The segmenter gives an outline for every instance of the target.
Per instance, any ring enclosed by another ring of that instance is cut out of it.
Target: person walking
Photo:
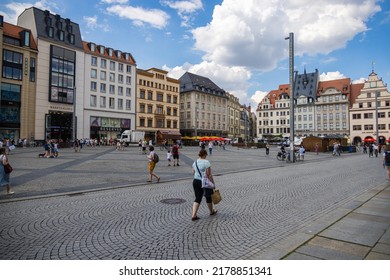
[[[299,159],[303,161],[304,160],[305,150],[304,146],[302,145],[301,145],[298,151],[299,155]]]
[[[269,154],[270,147],[268,143],[267,142],[265,146],[266,154],[266,155],[270,155]]]
[[[390,181],[390,143],[388,144],[387,144],[384,150],[383,157],[383,167],[386,169],[388,177],[387,179]]]
[[[157,183],[159,183],[160,179],[160,177],[155,174],[154,171],[156,164],[155,159],[154,161],[155,155],[154,147],[153,146],[149,146],[149,153],[147,156],[147,157],[149,161],[149,166],[148,164],[149,172],[149,180],[148,178],[147,182],[152,182],[154,176],[157,180]]]
[[[167,156],[168,166],[171,166],[171,162],[172,156],[171,152],[168,148],[167,152]]]
[[[201,149],[198,155],[199,158],[193,163],[192,168],[192,173],[194,177],[193,182],[193,187],[195,195],[195,200],[192,207],[192,221],[198,220],[199,218],[197,214],[203,196],[205,196],[207,205],[210,215],[215,215],[218,211],[214,209],[211,196],[213,193],[213,189],[206,188],[202,188],[202,173],[205,172],[212,183],[215,185],[211,170],[211,166],[210,161],[206,160],[207,154],[208,156],[206,149]]]
[[[3,187],[5,186],[7,195],[11,195],[15,193],[14,192],[10,190],[10,173],[6,173],[5,170],[4,165],[6,165],[9,163],[8,158],[6,154],[6,149],[2,147],[0,147],[0,186]]]
[[[179,147],[177,143],[175,143],[172,147],[173,164],[175,166],[179,166]]]
[[[315,145],[315,152],[317,156],[319,153],[319,145],[317,142]]]
[[[213,147],[213,141],[209,141],[208,146],[209,151],[210,155],[212,155]]]

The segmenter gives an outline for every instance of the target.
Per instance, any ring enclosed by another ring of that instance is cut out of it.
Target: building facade
[[[314,132],[310,135],[317,136],[324,136],[335,135],[341,137],[347,137],[349,134],[349,106],[351,83],[349,77],[344,79],[340,79],[320,82],[319,83],[315,107],[315,117],[313,123],[315,126]]]
[[[187,136],[191,137],[196,136],[216,136],[225,137],[229,134],[228,127],[228,98],[227,93],[208,78],[186,72],[180,79],[180,130],[183,136]]]
[[[0,16],[0,52],[2,55],[0,62],[1,71],[0,82],[1,87],[0,100],[0,139],[10,139],[15,141],[22,139],[33,140],[35,133],[35,102],[36,80],[37,46],[30,30],[4,22],[2,16]]]
[[[241,137],[240,132],[240,115],[241,115],[240,111],[241,105],[239,102],[239,98],[238,98],[232,94],[228,93],[226,93],[228,98],[227,108],[228,112],[228,132],[227,137],[231,139],[239,137]]]
[[[44,11],[34,7],[31,7],[22,12],[18,18],[17,25],[26,28],[30,28],[34,39],[36,41],[38,50],[36,73],[36,89],[35,122],[34,139],[42,141],[49,139],[57,139],[60,141],[70,141],[75,137],[82,134],[83,128],[82,116],[84,104],[83,103],[84,81],[84,54],[79,25],[73,22],[69,19],[64,19],[59,15],[55,15],[46,10]],[[76,88],[79,93],[76,98]],[[77,124],[73,123],[76,118]]]
[[[132,55],[129,53],[107,47],[90,42],[83,42],[85,54],[85,71],[84,75],[85,79],[83,99],[84,106],[83,111],[83,127],[82,134],[77,137],[96,139],[105,141],[118,138],[119,135],[126,130],[136,130],[136,63]]]
[[[179,112],[180,96],[179,92],[180,86],[180,81],[167,76],[168,72],[157,68],[152,68],[147,70],[137,69],[137,96],[136,111],[137,115],[136,124],[136,130],[145,131],[145,137],[147,140],[151,140],[160,145],[165,140],[178,140],[181,138],[179,124]]]
[[[350,138],[353,144],[361,143],[369,138],[383,145],[390,137],[390,94],[385,83],[378,76],[373,70],[363,85],[359,94],[354,101],[349,111],[350,123]],[[377,134],[378,130],[379,137]]]

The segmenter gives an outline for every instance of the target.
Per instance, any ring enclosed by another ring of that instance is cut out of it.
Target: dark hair
[[[154,147],[153,146],[149,146],[149,150],[152,151],[154,150]]]
[[[205,157],[203,156],[208,155],[207,151],[205,149],[201,149],[199,152],[198,156],[201,157]]]

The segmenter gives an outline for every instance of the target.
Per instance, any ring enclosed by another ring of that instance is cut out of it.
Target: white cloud
[[[16,24],[17,23],[17,19],[18,17],[24,10],[33,6],[40,9],[44,10],[48,10],[53,13],[57,13],[52,11],[54,11],[58,10],[58,6],[54,3],[50,1],[44,0],[40,0],[42,1],[38,1],[31,3],[28,2],[24,3],[19,3],[13,2],[5,5],[6,9],[8,10],[7,12],[1,11],[0,12],[0,13],[4,15],[4,20],[12,24]]]
[[[109,25],[105,23],[100,23],[98,22],[98,18],[96,15],[91,17],[84,16],[83,19],[85,21],[87,28],[94,30],[98,30],[97,29],[105,32],[109,32],[110,30]]]
[[[347,1],[331,0],[320,0],[314,2],[310,0],[290,1],[276,0],[272,1],[246,0],[244,6],[241,1],[231,0],[224,0],[221,5],[215,6],[212,21],[207,25],[192,30],[196,49],[204,52],[204,60],[228,66],[243,66],[253,70],[268,71],[275,69],[278,62],[288,56],[288,44],[284,39],[290,32],[294,32],[295,44],[295,51],[296,55],[305,54],[313,55],[329,53],[334,50],[343,48],[349,40],[353,39],[355,35],[368,30],[366,23],[370,17],[380,10],[375,0],[351,0]]]
[[[336,72],[326,72],[328,73],[322,72],[324,73],[320,74],[320,81],[325,81],[341,79],[346,78],[344,74],[343,74],[338,71],[334,71]]]
[[[178,15],[181,17],[182,21],[181,25],[187,27],[191,25],[190,23],[192,19],[192,15],[198,11],[199,10],[203,9],[203,5],[201,0],[194,0],[180,1],[164,0],[160,3],[173,9],[177,10]]]
[[[102,0],[101,3],[108,4],[124,4],[128,3],[128,0]]]
[[[111,14],[116,15],[122,18],[132,20],[135,26],[143,26],[146,24],[148,24],[155,28],[161,29],[166,26],[170,17],[164,11],[156,9],[146,9],[139,7],[128,6],[122,5],[114,5],[106,8],[107,12]]]
[[[366,79],[367,78],[360,78],[351,82],[353,83],[351,84],[354,84],[365,83]]]
[[[260,90],[256,91],[251,97],[250,100],[254,101],[252,102],[260,103],[268,93],[269,92],[259,91]]]

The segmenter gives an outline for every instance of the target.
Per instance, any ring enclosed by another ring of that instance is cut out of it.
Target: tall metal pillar
[[[378,97],[379,93],[377,90],[375,93],[375,106],[376,110],[375,113],[376,129],[376,144],[379,145],[379,135],[378,118]]]
[[[73,141],[76,141],[77,139],[77,133],[76,128],[77,130],[76,121],[76,87],[74,87],[73,100],[74,98],[73,103],[73,117],[72,121],[73,129],[72,127],[73,131]]]
[[[295,136],[294,129],[294,33],[290,33],[289,36],[284,39],[289,40],[289,73],[290,95],[290,158],[291,162],[295,162],[294,155],[294,140]]]

